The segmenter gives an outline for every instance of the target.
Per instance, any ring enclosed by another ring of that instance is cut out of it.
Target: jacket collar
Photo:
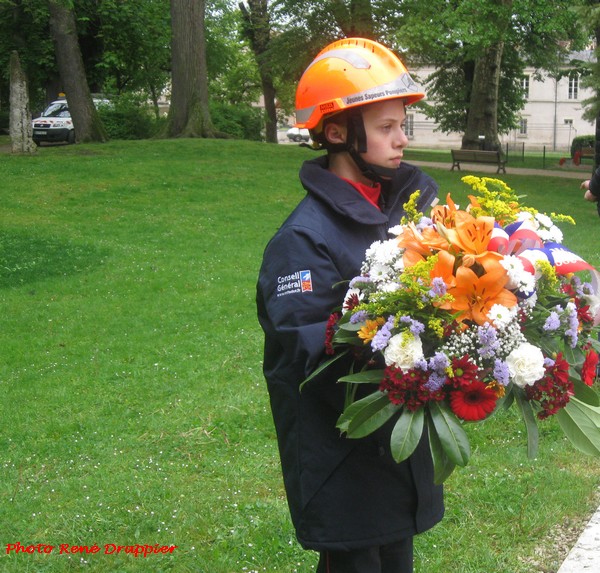
[[[311,194],[327,205],[334,211],[344,217],[349,218],[361,224],[372,225],[388,224],[388,216],[369,203],[352,185],[327,170],[328,164],[327,156],[323,156],[316,159],[304,162],[300,171],[300,179],[305,189]]]
[[[328,159],[326,155],[315,159],[304,162],[300,171],[300,179],[305,189],[311,194],[326,204],[334,211],[343,216],[362,224],[373,225],[388,224],[390,212],[396,219],[403,212],[402,205],[409,199],[410,193],[419,187],[422,193],[417,208],[424,210],[429,207],[431,201],[437,194],[437,186],[433,180],[412,165],[402,162],[397,170],[388,191],[382,191],[384,199],[381,212],[361,196],[359,192],[350,184],[328,171]]]

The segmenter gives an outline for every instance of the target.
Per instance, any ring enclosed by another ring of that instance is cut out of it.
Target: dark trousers
[[[413,538],[410,537],[388,545],[348,551],[324,551],[320,553],[320,557],[316,573],[413,573]]]

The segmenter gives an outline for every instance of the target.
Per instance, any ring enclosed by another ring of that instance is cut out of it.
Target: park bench
[[[462,150],[451,150],[453,164],[450,170],[454,170],[455,166],[460,170],[460,162],[471,163],[476,163],[497,164],[497,174],[502,170],[503,173],[506,173],[505,165],[507,160],[503,158],[501,151]]]
[[[580,160],[585,159],[590,159],[593,161],[595,158],[595,151],[594,147],[582,147],[580,151]]]

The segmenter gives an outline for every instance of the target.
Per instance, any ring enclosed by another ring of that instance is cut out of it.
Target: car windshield
[[[42,114],[42,117],[70,117],[67,104],[64,102],[57,102],[49,105],[46,109]]]

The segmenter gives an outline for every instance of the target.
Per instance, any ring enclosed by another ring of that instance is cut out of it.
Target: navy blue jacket
[[[399,223],[405,203],[412,191],[422,190],[420,205],[425,210],[437,193],[437,184],[416,167],[402,163],[380,211],[363,198],[353,187],[327,170],[327,157],[304,162],[299,176],[307,194],[269,243],[265,251],[257,288],[258,317],[265,334],[264,368],[276,430],[288,503],[298,539],[305,548],[317,550],[343,550],[385,544],[430,528],[443,517],[442,487],[433,485],[433,470],[426,436],[408,461],[398,464],[392,460],[389,445],[391,422],[372,435],[358,440],[345,438],[335,426],[343,407],[345,385],[336,383],[348,365],[330,368],[299,391],[299,384],[323,361],[326,324],[331,311],[341,304],[348,285],[331,286],[357,276],[367,248],[375,241],[390,239],[386,229]]]

